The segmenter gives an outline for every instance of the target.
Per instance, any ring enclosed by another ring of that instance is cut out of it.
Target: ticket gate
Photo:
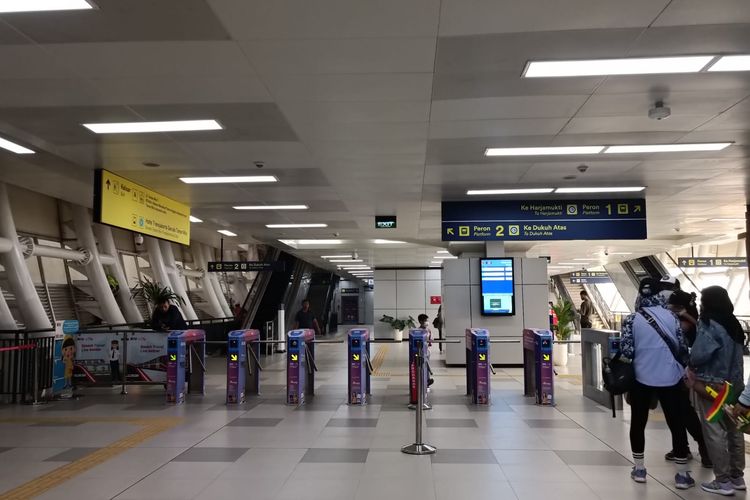
[[[490,372],[492,368],[490,358],[490,341],[488,329],[466,329],[465,333],[466,337],[465,345],[466,347],[466,373],[467,393],[471,398],[471,403],[486,405],[490,404],[491,387],[490,386]]]
[[[524,385],[524,395],[528,397],[535,397],[537,405],[554,406],[554,373],[552,355],[553,336],[549,330],[533,329],[524,329],[523,334]]]
[[[167,366],[166,403],[180,404],[185,401],[186,394],[191,393],[204,394],[205,354],[205,331],[194,329],[169,332],[167,339]]]
[[[370,393],[370,375],[371,371],[370,358],[370,347],[369,330],[365,329],[350,329],[347,336],[348,342],[348,362],[349,366],[348,375],[348,403],[351,405],[366,405],[368,402],[368,397]]]
[[[259,381],[262,368],[259,361],[260,351],[260,331],[251,329],[237,330],[229,332],[227,346],[227,385],[226,404],[240,404],[245,402],[248,394],[259,395]]]
[[[305,403],[306,396],[314,396],[314,373],[317,369],[314,360],[314,346],[315,332],[311,329],[301,329],[288,332],[287,337],[287,405],[300,405]]]
[[[418,400],[418,389],[416,373],[417,367],[415,356],[419,353],[425,361],[422,365],[423,395],[425,403],[424,408],[431,409],[431,405],[427,401],[427,393],[428,381],[430,377],[428,342],[428,331],[423,329],[409,329],[409,386],[410,390],[409,407],[416,407]]]

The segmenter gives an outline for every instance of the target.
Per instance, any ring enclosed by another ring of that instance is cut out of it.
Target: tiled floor
[[[630,469],[627,412],[613,419],[607,410],[582,397],[576,378],[556,379],[557,408],[538,407],[522,395],[522,369],[498,369],[493,379],[492,407],[476,407],[466,403],[463,368],[446,368],[437,350],[431,355],[435,378],[430,397],[434,409],[426,413],[424,440],[439,447],[436,455],[420,457],[404,455],[398,450],[414,440],[414,412],[407,409],[406,346],[391,345],[380,372],[391,375],[372,378],[372,403],[364,407],[346,406],[346,366],[344,345],[325,345],[317,349],[316,397],[307,405],[298,409],[284,405],[284,358],[263,359],[262,394],[241,406],[224,406],[224,361],[210,358],[206,394],[177,407],[164,405],[162,387],[132,387],[128,396],[120,396],[117,389],[83,389],[81,400],[53,403],[42,407],[0,406],[0,499],[3,493],[67,464],[80,464],[86,457],[139,430],[138,424],[154,419],[175,419],[175,426],[99,463],[90,464],[39,498],[114,499],[301,499],[412,500],[493,499],[590,500],[703,498],[707,495],[698,490],[678,493],[671,488],[674,469],[661,458],[671,444],[661,414],[655,411],[647,431],[647,463],[650,475],[647,486],[631,483],[628,474]],[[709,479],[710,473],[693,462],[696,479]],[[575,372],[575,357],[569,370]],[[105,421],[116,416],[120,421]]]

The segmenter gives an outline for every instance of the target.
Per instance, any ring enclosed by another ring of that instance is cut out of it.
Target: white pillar
[[[25,326],[29,329],[42,329],[51,328],[52,326],[39,298],[24,259],[18,238],[11,210],[5,183],[0,183],[0,237],[9,240],[12,244],[10,251],[0,254],[0,262],[3,266],[12,291],[14,295]]]
[[[177,267],[172,247],[169,242],[163,240],[159,241],[161,249],[162,257],[171,285],[173,291],[185,301],[182,305],[186,320],[197,320],[198,318],[193,308],[185,288],[183,279]]]
[[[223,317],[230,317],[233,315],[222,290],[218,279],[215,273],[206,273],[208,281],[213,288],[222,311]],[[196,244],[203,245],[203,251],[207,262],[212,256],[212,249],[206,245],[199,243]]]
[[[234,302],[243,305],[248,293],[248,289],[246,283],[246,278],[243,273],[232,273],[233,280],[230,287],[231,292]],[[237,251],[230,251],[229,254],[232,261],[239,261],[239,255]]]
[[[131,295],[125,274],[122,267],[112,234],[111,228],[105,225],[95,224],[93,229],[103,252],[114,258],[112,264],[106,264],[109,271],[120,284],[118,292],[120,303],[127,321],[133,323],[142,322],[143,318],[136,304]]]
[[[88,280],[95,298],[102,312],[103,318],[109,324],[121,324],[126,322],[111,290],[101,261],[92,228],[92,221],[87,208],[79,205],[72,205],[73,220],[76,236],[80,245],[89,250],[91,258],[85,267]]]
[[[485,246],[486,258],[501,257],[505,257],[504,241],[486,241]]]
[[[223,311],[216,295],[212,284],[209,279],[209,273],[206,271],[207,267],[207,261],[200,243],[193,241],[190,248],[192,253],[195,267],[204,269],[204,274],[201,283],[201,290],[210,310],[210,314],[214,317],[218,318],[223,316]]]
[[[18,329],[18,327],[5,300],[0,288],[0,329],[9,330],[13,330]]]

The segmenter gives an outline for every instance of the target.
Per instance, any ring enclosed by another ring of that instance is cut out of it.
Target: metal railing
[[[587,292],[592,300],[592,303],[597,314],[602,322],[605,329],[611,329],[614,322],[614,316],[609,307],[596,286],[590,286],[584,283],[583,287]]]
[[[51,392],[53,382],[54,360],[54,328],[37,330],[0,330],[0,394],[10,403],[25,403],[37,401],[42,392]]]

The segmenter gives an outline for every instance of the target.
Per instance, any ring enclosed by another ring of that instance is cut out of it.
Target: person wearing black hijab
[[[744,334],[740,324],[734,315],[734,308],[725,289],[717,286],[712,286],[701,291],[701,309],[697,329],[696,339],[691,352],[689,378],[699,382],[694,386],[700,390],[701,383],[719,388],[726,380],[733,385],[734,393],[738,394],[744,388],[743,363]],[[693,401],[696,411],[701,419],[704,439],[714,466],[715,481],[701,484],[702,489],[708,492],[726,496],[732,496],[735,490],[746,490],[746,485],[743,477],[745,465],[745,448],[743,435],[726,417],[719,421],[709,422],[704,418],[714,401],[696,394]],[[735,401],[726,401],[731,404]]]

